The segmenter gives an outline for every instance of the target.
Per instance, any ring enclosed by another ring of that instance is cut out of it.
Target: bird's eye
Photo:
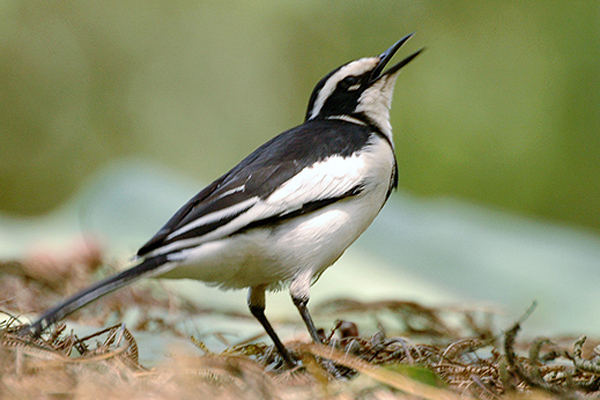
[[[348,76],[341,81],[340,84],[344,89],[349,90],[355,90],[359,88],[359,81],[358,77],[354,76]]]

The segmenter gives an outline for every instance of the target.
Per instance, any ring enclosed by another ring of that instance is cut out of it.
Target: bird
[[[259,147],[229,171],[204,188],[180,208],[154,236],[137,251],[133,267],[108,277],[72,296],[45,312],[28,327],[28,332],[38,336],[49,326],[96,299],[142,278],[155,277],[177,279],[195,279],[223,289],[248,289],[247,304],[252,315],[260,322],[284,361],[291,367],[297,364],[265,316],[265,292],[287,288],[312,340],[322,343],[308,308],[311,286],[370,225],[398,185],[398,168],[393,141],[390,111],[394,86],[401,69],[421,53],[422,48],[384,71],[392,57],[412,37],[412,33],[403,37],[381,54],[348,62],[330,72],[316,84],[310,97],[304,122],[274,137]]]

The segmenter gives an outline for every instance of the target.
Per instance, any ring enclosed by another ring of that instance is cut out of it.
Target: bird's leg
[[[322,343],[314,323],[307,307],[308,299],[301,298],[295,297],[291,297],[298,310],[308,330],[313,341],[320,344]]]
[[[247,300],[249,309],[252,314],[261,324],[271,339],[288,366],[291,368],[295,367],[296,365],[289,353],[275,332],[265,315],[265,286],[251,287],[248,292],[248,296]]]
[[[318,334],[317,330],[307,307],[309,299],[310,283],[313,275],[309,276],[301,276],[292,281],[290,288],[290,294],[294,304],[297,308],[306,326],[313,341],[316,343],[323,344]]]
[[[305,323],[313,341],[318,344],[323,344],[318,334],[317,330],[307,307],[309,299],[310,284],[312,279],[312,275],[305,274],[307,275],[297,277],[290,285],[290,292],[293,302],[298,309],[301,316]],[[323,359],[322,362],[322,366],[332,375],[337,378],[343,378],[343,367],[336,366],[331,360]]]

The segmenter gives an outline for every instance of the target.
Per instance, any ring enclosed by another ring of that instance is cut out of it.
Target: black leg
[[[292,299],[300,314],[306,326],[313,341],[320,344],[322,343],[320,338],[319,338],[317,330],[313,321],[310,315],[308,308],[307,309],[308,298],[302,297],[296,297],[292,295]]]
[[[309,299],[305,292],[303,295],[296,295],[292,294],[292,299],[294,303],[298,309],[300,314],[306,325],[312,339],[315,343],[322,344],[322,342],[318,334],[317,330],[308,310],[307,305]],[[323,359],[322,362],[322,366],[332,375],[337,378],[342,378],[343,376],[342,371],[343,367],[337,367],[331,360]]]
[[[295,367],[296,365],[292,358],[267,319],[264,312],[265,310],[265,290],[261,287],[256,288],[250,288],[248,295],[248,305],[251,313],[261,324],[271,339],[288,366],[291,368]]]

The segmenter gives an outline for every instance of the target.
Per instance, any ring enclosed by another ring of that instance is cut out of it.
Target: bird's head
[[[397,51],[413,35],[411,34],[401,39],[379,56],[363,58],[344,64],[331,72],[318,82],[311,95],[306,116],[306,120],[334,118],[341,119],[353,120],[375,126],[385,134],[391,137],[391,125],[389,121],[389,111],[391,104],[393,89],[400,69],[417,56],[423,49],[419,50],[383,72],[385,67]]]

